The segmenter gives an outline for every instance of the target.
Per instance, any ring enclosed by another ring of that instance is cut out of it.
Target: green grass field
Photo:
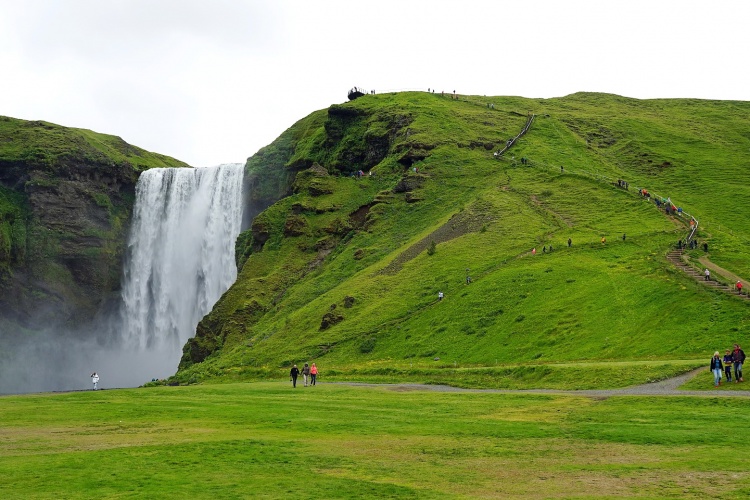
[[[5,499],[98,498],[278,498],[301,497],[332,498],[668,498],[745,497],[750,489],[750,473],[744,461],[743,448],[750,425],[750,403],[747,399],[699,397],[612,397],[607,399],[565,396],[438,392],[352,387],[323,382],[315,387],[293,389],[287,382],[272,382],[10,396],[0,398],[0,497]]]

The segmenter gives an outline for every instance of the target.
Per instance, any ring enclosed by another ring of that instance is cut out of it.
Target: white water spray
[[[241,228],[243,165],[223,165],[215,168],[186,169],[151,169],[142,174],[136,187],[136,199],[122,285],[122,302],[118,317],[104,318],[104,323],[90,327],[114,333],[113,337],[97,336],[93,330],[90,337],[55,326],[33,336],[14,335],[0,353],[0,394],[57,390],[92,389],[90,375],[94,370],[100,374],[99,388],[128,387],[138,386],[154,378],[164,378],[174,373],[180,358],[182,345],[194,334],[198,323],[237,277],[234,253],[235,241]]]
[[[241,229],[243,169],[242,164],[228,164],[210,168],[186,169],[152,169],[141,174],[136,189],[136,198],[122,290],[123,339],[126,347],[143,350],[180,351],[183,344],[194,335],[197,324],[236,279],[235,241]]]

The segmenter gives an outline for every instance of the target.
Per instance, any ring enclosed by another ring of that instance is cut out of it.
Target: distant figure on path
[[[561,174],[564,173],[564,168],[561,164],[560,168],[561,170]]]
[[[703,248],[704,252],[708,252],[708,246],[707,242],[704,242],[703,244]]]
[[[743,284],[742,285],[741,281],[738,281],[735,285],[739,295],[740,294],[741,296],[742,292]]]
[[[312,365],[310,369],[311,382],[311,386],[315,386],[316,384],[316,380],[318,372],[318,370],[315,363],[312,363]]]
[[[296,383],[298,376],[300,372],[295,363],[290,371],[290,379],[293,383],[293,388],[296,388]]]
[[[572,245],[572,239],[570,238],[569,237],[567,242],[569,249]]]
[[[307,387],[308,383],[308,377],[310,374],[310,368],[307,362],[306,364],[305,362],[302,372],[304,384],[304,387]]]
[[[722,361],[718,351],[716,351],[713,356],[710,363],[710,369],[714,375],[714,386],[717,387],[721,384],[722,368]]]
[[[622,238],[623,241],[627,240],[626,239],[626,235],[627,234],[623,233]]]
[[[444,297],[444,295],[442,291],[441,290],[438,294],[438,297],[439,301],[442,301]]]
[[[731,350],[727,349],[723,359],[725,375],[727,382],[731,382],[732,380],[733,355]]]
[[[601,242],[603,245],[606,244],[606,237],[603,236],[601,239]]]
[[[99,376],[96,371],[91,374],[91,377],[93,385],[93,390],[97,390],[98,388]]]
[[[536,255],[536,248],[534,247],[531,252],[533,254],[531,255]]]
[[[704,272],[704,280],[706,281],[710,281],[710,272],[708,268],[706,268]]]
[[[733,359],[735,379],[735,382],[743,382],[742,367],[745,360],[745,354],[738,344],[734,344]]]

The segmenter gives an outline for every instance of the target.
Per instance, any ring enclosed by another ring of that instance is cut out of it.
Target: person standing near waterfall
[[[91,377],[93,385],[93,390],[97,390],[98,388],[99,376],[96,371],[91,374]]]

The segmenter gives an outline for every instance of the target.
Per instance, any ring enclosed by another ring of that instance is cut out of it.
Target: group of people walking
[[[295,389],[296,387],[297,379],[301,373],[304,381],[304,386],[307,387],[308,385],[308,378],[311,386],[315,386],[318,372],[315,362],[311,366],[307,363],[305,363],[301,371],[300,371],[295,363],[290,371],[290,382],[292,382]]]
[[[722,375],[724,373],[727,382],[732,382],[732,372],[734,372],[734,383],[744,382],[742,371],[742,367],[745,360],[745,353],[738,344],[734,344],[734,350],[727,349],[723,359],[718,351],[715,352],[710,363],[710,369],[714,376],[714,387],[721,385]]]

